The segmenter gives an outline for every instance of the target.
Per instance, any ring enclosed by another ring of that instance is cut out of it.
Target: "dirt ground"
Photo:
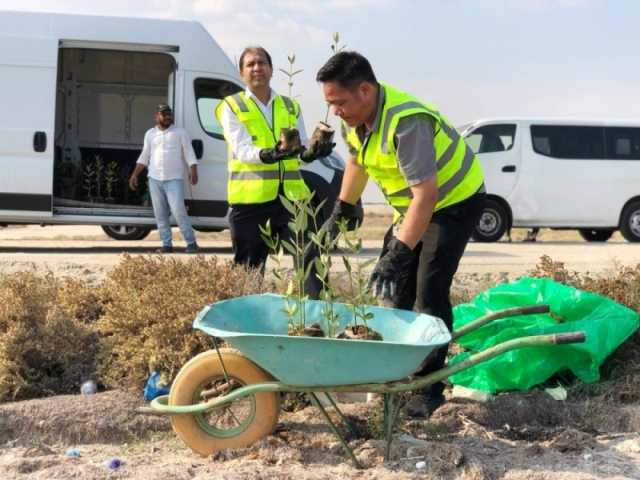
[[[249,448],[223,452],[207,458],[192,453],[172,434],[168,419],[135,414],[135,408],[142,404],[137,393],[111,391],[91,396],[64,396],[0,405],[0,479],[105,479],[327,479],[332,478],[399,479],[436,478],[470,480],[498,479],[519,480],[612,479],[639,479],[640,472],[640,405],[622,407],[556,401],[544,393],[501,395],[486,403],[452,401],[440,407],[429,421],[417,420],[404,423],[404,430],[396,435],[389,463],[383,460],[384,442],[369,438],[362,426],[379,420],[380,405],[376,403],[344,404],[343,409],[359,433],[348,442],[366,468],[358,471],[346,459],[339,444],[312,407],[282,415],[275,433]],[[120,460],[121,467],[113,471],[104,464],[114,458]],[[80,457],[65,455],[69,448],[77,448]]]
[[[72,276],[93,282],[99,282],[113,266],[119,262],[122,253],[151,255],[159,245],[158,233],[154,231],[143,241],[116,241],[107,237],[98,226],[45,226],[31,225],[0,228],[0,274],[25,270],[48,271],[60,276]],[[513,229],[512,242],[507,242],[506,238],[496,243],[469,243],[461,262],[455,281],[462,285],[478,282],[494,283],[501,280],[513,279],[530,271],[544,254],[555,260],[564,262],[569,269],[581,272],[605,273],[622,264],[635,266],[640,263],[640,244],[627,244],[617,232],[607,243],[589,243],[582,240],[576,231],[561,231],[542,229],[536,243],[522,243],[526,229]],[[360,235],[365,240],[361,257],[365,259],[377,257],[381,246],[381,240],[392,219],[384,209],[378,208],[367,211]],[[202,255],[216,255],[222,258],[232,259],[231,243],[228,231],[217,233],[197,233]],[[186,255],[181,252],[184,244],[178,231],[174,229],[175,256],[181,258]],[[339,270],[344,268],[341,261],[336,261],[333,268]],[[286,256],[284,265],[290,264],[290,259]]]
[[[282,413],[277,432],[247,449],[225,452],[206,459],[190,452],[173,434],[168,419],[136,414],[142,392],[109,391],[90,396],[62,396],[0,405],[0,479],[297,479],[359,478],[366,479],[397,479],[434,478],[476,480],[640,479],[640,404],[621,404],[603,397],[577,400],[570,389],[568,400],[560,403],[541,391],[530,394],[503,394],[484,404],[453,399],[436,411],[431,419],[405,422],[395,441],[391,461],[383,462],[383,442],[372,437],[379,428],[381,407],[377,402],[342,405],[359,432],[348,441],[366,470],[357,470],[346,460],[340,445],[312,406],[294,413]],[[142,242],[118,242],[108,239],[98,227],[53,227],[27,226],[0,228],[0,274],[26,270],[73,276],[97,283],[119,261],[121,253],[150,254],[159,244],[156,232]],[[454,290],[514,278],[532,269],[543,254],[580,272],[603,273],[621,264],[630,265],[640,264],[640,245],[626,243],[617,234],[606,244],[592,244],[582,241],[576,232],[542,231],[537,243],[521,243],[525,231],[514,231],[513,243],[469,244],[454,285]],[[387,215],[372,215],[366,220],[364,258],[378,255],[381,237],[389,220]],[[198,235],[204,254],[232,257],[228,232]],[[105,466],[105,461],[118,458],[123,466],[114,470]],[[78,448],[80,457],[66,456],[68,448]],[[183,244],[176,233],[176,246]]]

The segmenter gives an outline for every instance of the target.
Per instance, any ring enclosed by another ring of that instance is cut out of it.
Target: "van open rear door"
[[[218,76],[209,73],[188,71],[185,75],[184,88],[184,125],[193,141],[195,153],[199,158],[199,185],[189,187],[190,199],[190,215],[197,218],[200,223],[205,224],[219,223],[224,219],[228,209],[226,188],[227,184],[227,149],[221,127],[215,117],[214,112],[215,108],[224,97],[236,93],[242,89],[235,81],[222,75]]]
[[[0,96],[2,111],[0,115],[0,216],[0,220],[11,219],[47,217],[52,216],[52,193],[54,150],[54,136],[58,42],[53,38],[24,37],[10,33],[14,28],[5,28],[0,15]]]

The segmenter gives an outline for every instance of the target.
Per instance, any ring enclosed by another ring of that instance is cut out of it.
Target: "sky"
[[[187,19],[200,21],[232,59],[237,58],[245,45],[260,44],[270,51],[275,66],[273,88],[287,94],[286,77],[277,69],[288,68],[287,56],[296,53],[296,67],[304,71],[294,78],[293,94],[300,101],[308,129],[324,118],[325,110],[320,87],[315,81],[315,73],[329,57],[333,33],[340,32],[340,43],[369,57],[378,78],[436,105],[458,126],[488,116],[553,116],[587,118],[640,118],[640,103],[637,91],[640,84],[640,0],[272,0],[111,0],[107,2],[87,2],[83,0],[0,0],[0,9],[124,16]]]

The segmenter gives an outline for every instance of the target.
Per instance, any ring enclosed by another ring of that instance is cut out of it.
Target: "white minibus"
[[[502,118],[477,121],[461,129],[466,141],[477,154],[486,176],[487,204],[472,237],[477,241],[492,242],[500,239],[510,227],[577,229],[585,241],[604,242],[618,229],[628,242],[640,242],[640,122],[624,121],[517,118]]]

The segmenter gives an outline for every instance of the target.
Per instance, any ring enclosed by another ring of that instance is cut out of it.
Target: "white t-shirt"
[[[245,127],[238,119],[226,102],[224,102],[220,114],[220,121],[225,133],[225,137],[229,143],[236,159],[244,163],[257,164],[261,164],[259,153],[261,148],[254,145],[251,136]],[[256,105],[262,112],[270,128],[273,128],[272,124],[273,112],[273,101],[277,94],[272,89],[269,100],[265,106],[248,88],[244,91],[250,102],[254,101]],[[298,129],[302,145],[307,145],[307,136],[301,111],[297,123],[294,127]],[[278,132],[275,137],[279,136]]]
[[[148,130],[145,135],[143,149],[136,163],[148,166],[148,177],[161,181],[183,178],[185,164],[190,166],[198,164],[187,132],[183,128],[172,125],[163,131],[156,126]]]

